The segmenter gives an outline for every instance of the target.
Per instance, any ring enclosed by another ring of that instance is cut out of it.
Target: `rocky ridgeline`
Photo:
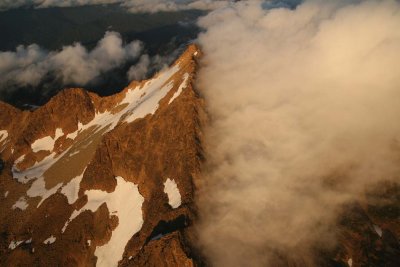
[[[134,82],[118,94],[103,98],[82,89],[65,89],[45,105],[32,112],[18,110],[4,103],[0,103],[0,150],[3,163],[0,184],[1,201],[0,228],[0,266],[123,266],[194,266],[196,261],[191,243],[190,228],[195,217],[194,194],[202,160],[201,126],[205,118],[203,109],[204,103],[193,88],[196,66],[200,51],[192,44],[170,68],[158,74],[152,79],[140,82]]]

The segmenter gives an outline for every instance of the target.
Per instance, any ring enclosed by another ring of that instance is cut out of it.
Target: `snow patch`
[[[6,191],[4,194],[4,198],[7,198],[8,197],[9,191]]]
[[[381,237],[382,237],[382,230],[379,226],[374,224],[373,227],[377,234]]]
[[[37,207],[38,207],[49,197],[57,192],[58,190],[62,185],[62,183],[60,183],[48,190],[45,186],[45,182],[43,177],[38,178],[40,179],[35,180],[32,184],[32,186],[28,189],[27,194],[30,197],[36,197],[40,196],[42,200],[38,203]]]
[[[352,265],[352,258],[350,258],[347,263],[349,263],[347,264],[351,267]]]
[[[9,249],[13,250],[22,243],[24,242],[23,240],[21,241],[11,241],[11,242],[8,247]]]
[[[29,205],[27,202],[25,197],[20,197],[17,201],[12,207],[13,210],[17,209],[17,208],[21,210],[25,210]]]
[[[164,184],[164,191],[167,195],[169,200],[169,205],[173,208],[178,208],[181,204],[181,196],[175,180],[168,178]]]
[[[35,153],[42,150],[53,151],[55,143],[57,140],[59,138],[64,135],[63,131],[61,128],[57,128],[55,132],[55,137],[53,138],[50,136],[48,136],[38,139],[31,144],[32,151]]]
[[[57,140],[64,135],[64,133],[62,129],[63,128],[57,128],[55,132],[55,136],[54,138],[55,142]]]
[[[60,194],[61,193],[67,197],[69,205],[70,204],[74,203],[78,198],[79,186],[86,168],[85,168],[81,175],[74,178],[68,183],[65,185],[62,183],[57,184],[57,185],[50,189],[46,189],[45,185],[45,181],[43,177],[41,177],[34,181],[29,189],[28,188],[27,195],[30,197],[36,197],[40,196],[41,200],[36,207],[38,207],[48,198],[57,192],[61,188]]]
[[[24,155],[20,156],[16,161],[15,159],[14,165],[16,165],[20,163],[24,160],[26,155]]]
[[[71,157],[80,153],[80,151],[78,150],[74,152],[69,154],[69,157]]]
[[[186,88],[188,84],[189,78],[190,77],[188,73],[185,73],[183,77],[183,81],[176,92],[174,94],[171,99],[170,99],[168,104],[171,104],[174,100],[175,99],[180,95],[183,90],[184,89]]]
[[[55,141],[51,136],[48,136],[38,139],[31,144],[32,151],[35,153],[42,150],[52,151],[54,147]]]
[[[68,138],[73,140],[77,137],[79,129],[78,127],[78,130],[67,135],[66,137],[68,140]],[[79,128],[79,123],[78,126]]]
[[[72,179],[69,183],[62,187],[61,192],[63,194],[67,197],[68,201],[69,204],[73,204],[78,198],[78,195],[80,183],[83,177],[86,167],[82,174]]]
[[[105,202],[109,211],[109,212],[117,215],[119,223],[117,227],[112,233],[111,238],[107,244],[96,248],[95,255],[98,257],[97,266],[117,266],[119,260],[121,260],[126,245],[133,235],[141,229],[143,223],[142,210],[142,206],[144,199],[138,190],[138,186],[130,182],[126,182],[122,177],[116,177],[117,181],[117,185],[114,192],[110,193],[99,190],[89,190],[85,192],[88,198],[87,204],[78,211],[74,211],[64,227],[62,231],[64,232],[69,222],[75,218],[81,213],[86,210],[94,212]]]
[[[52,166],[56,161],[55,159],[56,153],[52,153],[44,158],[42,161],[36,163],[31,167],[27,170],[21,171],[16,167],[16,165],[24,160],[25,155],[22,156],[14,162],[14,166],[12,168],[13,178],[18,180],[18,182],[22,183],[26,183],[35,178],[38,178],[43,176],[44,172]]]
[[[56,238],[52,235],[42,243],[47,244],[51,244],[55,242],[56,240]]]
[[[5,130],[0,130],[0,142],[2,142],[8,138],[8,132]]]
[[[124,99],[120,104],[129,104],[122,112],[128,114],[124,121],[129,123],[139,118],[142,118],[149,114],[154,114],[159,106],[159,101],[165,97],[169,91],[173,88],[173,84],[170,80],[175,73],[179,70],[179,65],[172,67],[161,73],[155,78],[149,81],[144,84],[143,88],[133,90],[133,89],[128,90]]]

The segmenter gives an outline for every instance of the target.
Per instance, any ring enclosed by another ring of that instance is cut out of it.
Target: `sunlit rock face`
[[[202,156],[201,139],[201,125],[204,120],[203,101],[193,89],[196,68],[200,52],[196,46],[190,45],[173,65],[157,74],[151,79],[139,82],[134,81],[118,94],[103,98],[78,88],[64,90],[43,106],[32,112],[19,110],[0,102],[0,188],[1,198],[0,231],[3,237],[0,242],[0,266],[145,266],[147,261],[159,266],[192,266],[196,264],[187,235],[194,217],[194,199],[195,183],[199,175]],[[164,229],[157,227],[161,222],[178,226]],[[169,191],[164,189],[169,180],[174,182]]]

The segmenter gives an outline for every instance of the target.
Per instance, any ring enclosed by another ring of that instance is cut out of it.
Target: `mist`
[[[335,222],[342,206],[360,199],[365,191],[383,181],[398,181],[400,170],[399,157],[400,125],[398,118],[400,111],[400,5],[398,1],[372,1],[306,1],[295,8],[266,8],[261,1],[239,2],[212,12],[200,19],[199,24],[205,31],[197,38],[204,54],[198,76],[198,87],[204,96],[210,116],[210,124],[206,131],[206,163],[204,167],[204,180],[198,192],[200,215],[200,221],[197,227],[202,250],[212,266],[285,266],[289,263],[279,255],[286,254],[300,266],[318,266],[314,253],[316,248],[329,250],[336,245]]]

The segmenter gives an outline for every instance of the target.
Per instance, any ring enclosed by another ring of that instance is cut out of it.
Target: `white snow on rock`
[[[8,135],[8,132],[5,130],[0,130],[0,142],[2,142],[7,139]]]
[[[30,205],[27,202],[25,197],[20,197],[17,201],[12,207],[12,209],[17,209],[24,210]]]
[[[169,91],[173,88],[173,84],[170,80],[175,73],[179,70],[179,66],[177,64],[163,72],[153,79],[146,82],[142,88],[138,89],[130,89],[126,94],[125,98],[120,104],[129,104],[122,112],[129,114],[124,120],[129,123],[132,122],[138,118],[142,118],[149,114],[154,114],[159,106],[159,101],[165,97]]]
[[[4,194],[4,198],[8,198],[7,197],[9,193],[9,191],[6,191]]]
[[[16,161],[15,159],[14,165],[16,165],[20,163],[24,160],[26,155],[24,155],[20,156]]]
[[[185,89],[188,85],[189,77],[190,77],[188,73],[185,73],[183,77],[183,80],[177,91],[176,91],[169,101],[168,105],[169,104],[170,104],[180,95],[184,88]]]
[[[77,151],[73,151],[75,152],[69,154],[69,157],[72,157],[80,153],[80,152],[78,149]]]
[[[62,187],[61,192],[63,194],[67,197],[68,201],[69,204],[73,204],[78,198],[78,195],[80,183],[83,177],[86,167],[82,174],[72,179],[69,183]]]
[[[11,243],[10,243],[8,248],[12,250],[13,250],[22,243],[25,241],[23,240],[21,241],[11,241]]]
[[[57,185],[50,189],[46,189],[45,184],[44,178],[42,177],[33,182],[31,187],[28,189],[27,194],[30,197],[36,197],[40,196],[42,198],[41,199],[37,206],[38,207],[49,197],[57,192],[58,190],[62,185],[62,183],[57,184]]]
[[[176,183],[175,180],[168,178],[164,184],[164,191],[167,195],[169,200],[169,205],[173,208],[178,208],[181,204],[181,195],[178,188]]]
[[[44,158],[42,161],[36,163],[31,167],[23,171],[20,171],[16,166],[16,165],[24,160],[25,155],[22,156],[14,162],[14,166],[12,168],[13,178],[18,180],[18,182],[22,183],[26,183],[33,179],[42,177],[45,171],[51,167],[56,161],[56,153],[52,153]]]
[[[93,120],[86,124],[79,123],[76,131],[67,135],[67,138],[74,139],[83,131],[94,127],[94,133],[101,131],[104,131],[103,135],[115,128],[119,123],[126,122],[130,123],[139,118],[143,118],[149,114],[154,114],[159,106],[159,101],[164,98],[171,89],[172,89],[173,85],[171,78],[179,69],[179,65],[177,65],[162,72],[156,77],[148,81],[140,88],[132,88],[128,89],[124,98],[118,105],[125,105],[125,107],[118,112],[114,113],[110,111],[106,111],[102,113],[96,113]]]
[[[349,263],[347,264],[351,267],[352,265],[352,258],[350,258],[347,263]]]
[[[374,224],[373,227],[377,234],[381,237],[382,237],[382,230],[379,226]]]
[[[43,150],[53,151],[55,141],[51,136],[47,136],[39,139],[38,139],[31,144],[32,151],[36,153],[37,152]]]
[[[57,140],[64,135],[62,128],[57,128],[55,132],[55,136],[54,138],[55,142]]]
[[[78,122],[78,130],[77,130],[74,132],[67,134],[66,138],[68,138],[74,140],[75,140],[75,139],[77,136],[79,131],[83,128],[83,124],[80,122]]]
[[[79,186],[86,168],[85,168],[81,175],[74,178],[68,183],[65,185],[62,183],[57,184],[57,185],[50,189],[46,189],[45,184],[44,178],[42,177],[34,181],[29,189],[28,188],[27,195],[30,197],[37,197],[39,196],[43,199],[38,203],[37,208],[48,198],[57,192],[61,188],[60,193],[64,194],[67,198],[69,204],[73,204],[78,198]]]
[[[51,244],[55,242],[56,240],[56,239],[52,234],[50,237],[46,239],[43,243],[46,244]]]
[[[54,147],[54,145],[57,139],[64,135],[63,131],[61,128],[57,128],[55,132],[55,137],[53,138],[50,136],[48,136],[38,139],[31,144],[32,151],[35,153],[42,150],[53,151]]]
[[[120,123],[130,123],[137,119],[142,118],[149,114],[154,114],[158,108],[160,100],[164,98],[173,87],[173,81],[172,77],[180,70],[178,64],[164,71],[159,73],[156,77],[144,83],[142,87],[129,88],[124,98],[119,104],[120,108],[117,112],[113,111],[97,112],[93,120],[84,125],[80,121],[75,132],[67,134],[66,137],[75,141],[71,146],[58,155],[54,152],[44,158],[44,159],[25,170],[19,170],[17,165],[24,160],[25,154],[16,160],[12,168],[13,178],[24,184],[35,179],[28,191],[28,197],[43,197],[39,205],[47,198],[61,189],[61,193],[65,194],[68,198],[69,203],[74,202],[77,198],[77,191],[79,191],[80,176],[74,178],[66,186],[61,183],[50,189],[46,189],[45,184],[44,173],[65,155],[66,155],[75,144],[89,142],[92,136],[99,132],[105,134],[113,129]],[[37,140],[31,144],[32,151],[37,152],[43,150],[53,151],[56,140],[65,134],[61,128],[55,130],[55,137],[48,136]],[[90,130],[89,137],[79,138],[78,135],[86,130]],[[79,148],[84,151],[85,146]],[[182,84],[187,83],[186,79]]]
[[[64,232],[69,222],[78,216],[82,212],[86,210],[90,210],[94,212],[104,203],[106,203],[108,209],[111,214],[115,214],[118,218],[118,226],[112,233],[111,238],[107,244],[96,248],[95,253],[98,259],[97,262],[97,266],[117,266],[119,260],[121,260],[126,245],[133,235],[141,229],[143,223],[142,210],[142,206],[144,199],[138,190],[138,186],[130,182],[126,182],[122,177],[116,177],[117,181],[117,185],[114,192],[110,193],[100,190],[89,190],[85,192],[88,198],[87,204],[77,211],[74,211],[64,227],[62,231]]]

